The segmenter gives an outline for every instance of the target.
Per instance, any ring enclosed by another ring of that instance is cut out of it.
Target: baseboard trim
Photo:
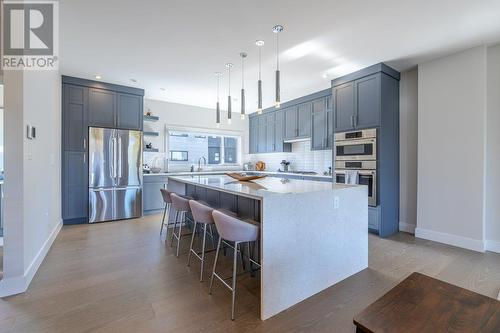
[[[425,229],[419,228],[417,227],[415,230],[415,236],[419,238],[425,239],[442,243],[463,248],[479,252],[485,252],[485,244],[482,240],[478,240],[461,236]]]
[[[413,234],[415,234],[415,230],[416,226],[412,224],[410,224],[403,222],[399,222],[399,231],[408,233]]]
[[[497,252],[495,253],[500,253],[500,242],[496,241],[488,240],[486,240],[486,251]]]
[[[32,280],[39,268],[57,236],[63,226],[62,221],[59,221],[52,231],[48,238],[47,238],[39,251],[23,274],[23,276],[19,276],[3,278],[0,282],[0,297],[4,297],[13,295],[25,292],[28,288]]]

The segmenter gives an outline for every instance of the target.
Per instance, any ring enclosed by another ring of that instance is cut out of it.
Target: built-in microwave
[[[366,129],[366,130],[338,133],[335,134],[335,160],[353,161],[354,160],[377,160],[377,129]]]

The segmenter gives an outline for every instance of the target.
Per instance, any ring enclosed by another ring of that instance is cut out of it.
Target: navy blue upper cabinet
[[[256,117],[250,117],[249,120],[249,154],[253,154],[258,152],[258,118]]]
[[[381,74],[375,74],[354,81],[342,84],[333,88],[333,98],[335,117],[335,131],[339,132],[357,129],[376,127],[380,126],[380,100]]]
[[[327,104],[327,97],[321,98],[312,102],[312,129],[311,150],[318,150],[327,149],[328,145],[328,137]]]
[[[297,108],[298,107],[294,106],[286,109],[285,110],[285,137],[286,139],[298,137]]]
[[[265,115],[260,115],[262,116],[258,116],[258,135],[257,142],[258,140],[257,151],[259,153],[265,153],[267,148],[267,120]]]
[[[332,81],[333,90],[332,91],[335,132],[349,131],[350,130],[377,127],[381,127],[382,109],[384,91],[382,91],[382,84],[383,78],[389,78],[399,82],[400,74],[395,70],[382,63],[380,63],[363,69]]]
[[[272,152],[276,151],[275,134],[275,112],[265,115],[266,121],[266,146],[265,151],[268,152]]]
[[[87,124],[88,88],[66,84],[63,87],[63,108],[65,111],[62,116],[63,122],[63,145],[66,151],[85,151],[87,148],[88,133],[87,128]]]
[[[311,133],[312,109],[312,103],[310,102],[299,105],[298,110],[298,137],[302,138],[305,137],[310,137]]]
[[[354,82],[349,82],[344,84],[337,86],[333,88],[332,96],[332,100],[334,112],[335,133],[336,132],[346,131],[354,128],[355,105],[354,102]]]
[[[284,143],[285,129],[285,112],[284,110],[280,110],[275,113],[275,147],[274,151],[279,152],[290,152],[291,150],[291,143]]]
[[[94,88],[89,88],[89,125],[97,127],[115,127],[116,121],[116,108],[117,100],[116,95],[114,92],[106,90]]]
[[[354,81],[355,89],[355,108],[357,113],[355,119],[354,124],[356,128],[364,128],[377,127],[380,123],[381,91],[381,74],[376,74],[371,76]]]
[[[306,103],[302,103],[297,106],[290,107],[285,110],[285,138],[288,139],[302,138],[306,138],[310,137],[311,133],[312,109],[312,105],[310,101]]]
[[[143,121],[143,97],[137,95],[121,93],[117,93],[112,91],[95,88],[89,88],[89,125],[99,127],[107,127],[124,129],[141,130]]]
[[[117,127],[123,129],[132,129],[141,130],[143,123],[143,96],[119,93],[117,96]]]
[[[285,110],[278,110],[259,115],[252,115],[249,119],[249,154],[260,153],[285,152],[291,152],[291,143],[284,143],[285,123]]]

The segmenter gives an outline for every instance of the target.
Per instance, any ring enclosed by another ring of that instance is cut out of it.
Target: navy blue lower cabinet
[[[379,234],[380,224],[380,208],[379,206],[377,207],[369,207],[368,210],[368,227],[370,231]]]
[[[161,194],[160,189],[166,189],[168,180],[166,176],[158,175],[149,175],[143,177],[143,215],[150,215],[159,213],[163,211],[165,204]]]
[[[63,151],[62,170],[63,170],[62,195],[62,218],[65,224],[88,223],[88,161],[86,152],[70,151]]]

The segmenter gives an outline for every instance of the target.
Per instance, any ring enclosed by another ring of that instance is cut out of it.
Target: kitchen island
[[[317,293],[368,267],[368,201],[367,188],[363,186],[353,186],[308,180],[283,179],[268,177],[250,182],[239,182],[225,175],[194,175],[192,176],[169,176],[167,185],[170,190],[202,200],[215,208],[224,208],[237,213],[241,218],[254,220],[261,223],[261,275],[261,319],[265,320]]]

